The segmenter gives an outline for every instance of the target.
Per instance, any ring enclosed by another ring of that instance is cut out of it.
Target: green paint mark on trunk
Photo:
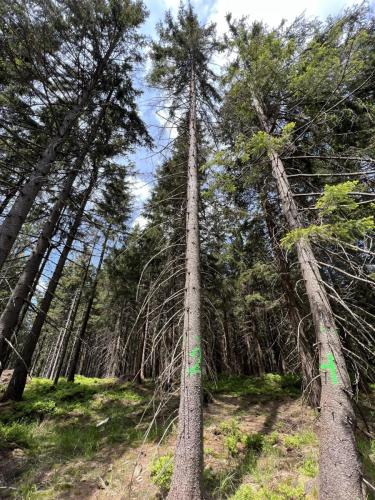
[[[328,369],[331,375],[332,382],[335,386],[337,383],[337,378],[336,367],[333,354],[329,353],[327,355],[327,364],[322,364],[320,369],[324,370]]]
[[[197,374],[201,374],[202,352],[200,345],[197,345],[190,351],[189,356],[194,360],[194,364],[190,367],[188,369],[188,374],[189,376]],[[196,337],[196,342],[200,344],[200,337]]]

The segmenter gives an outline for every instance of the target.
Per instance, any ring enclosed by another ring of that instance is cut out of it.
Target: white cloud
[[[139,177],[135,177],[132,183],[131,182],[132,190],[132,195],[134,196],[136,203],[143,203],[147,201],[151,194],[152,184],[148,182],[145,182],[141,179]]]
[[[176,138],[178,134],[177,132],[177,128],[172,120],[168,117],[168,113],[167,110],[158,110],[155,114],[157,120],[160,124],[163,129],[165,129],[166,137],[170,140],[174,139]],[[172,103],[168,100],[165,105],[168,106]]]
[[[323,18],[331,14],[337,13],[344,8],[348,6],[360,3],[360,0],[332,0],[327,2],[327,0],[286,0],[282,1],[278,0],[264,0],[260,1],[238,0],[233,0],[229,2],[226,0],[216,0],[211,7],[209,19],[217,24],[218,33],[224,33],[227,29],[227,25],[225,17],[228,12],[232,13],[233,18],[239,18],[243,16],[248,16],[250,21],[260,20],[272,27],[277,27],[282,20],[292,21],[297,16],[304,12],[310,17],[319,17]]]
[[[147,225],[148,224],[148,220],[142,215],[139,215],[139,216],[135,218],[131,225],[133,229],[136,225],[139,225],[140,229],[144,229]]]
[[[225,16],[230,11],[235,19],[244,16],[249,16],[249,20],[256,20],[263,21],[271,27],[276,27],[284,19],[291,21],[300,14],[305,12],[307,16],[324,18],[330,14],[335,14],[346,7],[352,5],[361,3],[363,0],[281,0],[232,0],[228,2],[228,0],[191,0],[201,20],[205,19],[208,15],[209,20],[217,23],[218,33],[226,32],[227,26]],[[162,0],[163,9],[169,9],[176,15],[181,0]]]
[[[146,218],[142,214],[142,210],[144,205],[151,196],[152,188],[152,183],[143,181],[140,177],[135,176],[132,182],[132,194],[134,198],[135,203],[133,215],[134,218],[131,223],[131,227],[133,228],[138,224],[142,230],[146,226],[148,222]]]

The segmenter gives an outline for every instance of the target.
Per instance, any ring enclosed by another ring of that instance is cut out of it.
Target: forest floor
[[[78,377],[76,383],[70,384],[62,380],[55,389],[49,380],[35,378],[29,382],[22,402],[0,405],[0,497],[26,499],[162,499],[170,481],[175,437],[175,418],[178,401],[177,395],[171,395],[155,419],[155,411],[160,406],[151,384],[138,385],[111,379],[98,379]],[[296,377],[269,374],[259,378],[228,378],[206,386],[213,399],[205,407],[204,453],[205,457],[204,480],[208,498],[240,500],[293,500],[317,498],[316,484],[318,443],[317,444],[318,415],[303,403]],[[371,395],[359,398],[358,405],[362,416],[359,422],[358,443],[367,479],[375,484],[375,441],[367,436],[375,433],[375,386]]]

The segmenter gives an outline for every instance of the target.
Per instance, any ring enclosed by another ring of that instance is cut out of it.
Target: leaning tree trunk
[[[4,363],[4,358],[6,351],[6,346],[14,328],[17,323],[22,307],[26,299],[39,268],[39,266],[44,254],[50,245],[50,241],[56,229],[61,214],[68,200],[72,190],[74,182],[80,171],[92,144],[96,137],[98,130],[106,111],[106,105],[109,101],[113,92],[110,90],[105,104],[103,105],[94,125],[90,131],[83,148],[75,162],[65,181],[64,186],[58,198],[53,207],[49,218],[44,225],[42,232],[31,254],[12,294],[0,318],[0,368]]]
[[[40,278],[42,276],[44,269],[48,262],[53,247],[51,244],[44,256],[43,261],[34,280],[33,284],[29,292],[26,300],[23,305],[16,325],[11,335],[9,344],[7,343],[4,347],[5,353],[4,351],[3,365],[0,369],[0,375],[3,369],[7,367],[11,358],[13,351],[13,346],[17,344],[17,337],[21,329],[23,322],[28,311],[30,307],[31,301],[34,294]],[[19,353],[16,354],[16,359],[19,359]],[[15,349],[18,351],[18,348]]]
[[[42,260],[45,253],[51,244],[51,239],[55,232],[60,217],[66,202],[71,192],[72,187],[77,174],[76,168],[74,168],[67,177],[64,187],[54,205],[49,218],[44,225],[42,232],[33,250],[0,318],[0,366],[3,366],[7,350],[6,346],[13,331],[17,323],[23,306],[27,298],[39,269]]]
[[[95,243],[92,248],[91,254],[88,259],[88,260],[79,290],[75,297],[74,306],[69,314],[70,318],[68,318],[65,329],[65,331],[62,336],[62,340],[60,352],[57,354],[56,367],[54,374],[53,384],[57,385],[64,362],[70,338],[74,327],[75,321],[80,304],[83,293],[87,280],[91,262],[94,253]]]
[[[104,257],[110,232],[110,228],[108,228],[105,237],[102,249],[97,268],[93,285],[92,285],[88,301],[80,329],[75,343],[70,366],[67,378],[67,381],[74,382],[76,372],[81,350],[82,343],[86,333],[87,327],[96,293],[100,272]]]
[[[0,204],[0,215],[2,215],[11,201],[15,196],[17,192],[21,187],[24,181],[25,180],[23,176],[21,176],[16,185],[10,189],[6,192],[3,199]]]
[[[268,231],[275,257],[281,280],[281,285],[284,291],[290,323],[296,336],[299,355],[301,363],[303,386],[306,391],[306,398],[309,404],[315,408],[319,406],[320,396],[320,381],[316,378],[317,372],[317,364],[314,359],[314,349],[305,330],[299,310],[287,262],[279,243],[276,238],[276,226],[274,221],[273,212],[266,194],[262,202]]]
[[[17,359],[13,373],[3,397],[3,401],[10,400],[21,401],[27,378],[27,374],[30,369],[32,358],[38,342],[44,324],[64,268],[69,253],[79,228],[86,205],[96,181],[96,172],[94,172],[90,182],[70,230],[63,249],[48,285],[47,289],[41,303],[30,332],[27,336],[21,352],[21,359]]]
[[[200,258],[199,223],[198,217],[199,211],[198,201],[199,197],[197,153],[197,132],[195,76],[193,71],[190,84],[189,149],[187,191],[186,224],[186,265],[182,364],[178,431],[171,488],[168,496],[169,500],[199,500],[203,499],[202,486],[203,454],[203,423],[202,400],[202,360]]]
[[[302,238],[296,244],[298,259],[303,277],[310,306],[319,348],[321,381],[320,450],[319,499],[324,500],[334,500],[363,499],[361,466],[356,448],[354,431],[355,427],[355,414],[353,409],[351,384],[334,316],[320,273],[316,258],[308,240]],[[283,163],[276,151],[272,150],[269,154],[272,166],[272,172],[276,181],[284,215],[291,230],[302,227],[301,221]],[[270,128],[266,116],[258,99],[254,97],[253,104],[262,127],[269,134]]]
[[[112,43],[104,56],[100,61],[88,85],[78,100],[65,115],[55,135],[51,140],[38,161],[34,170],[29,179],[20,190],[20,192],[6,218],[0,228],[0,271],[4,264],[23,225],[47,177],[56,158],[59,147],[65,142],[73,126],[88,104],[95,88],[100,80],[102,74],[114,49],[114,44]]]

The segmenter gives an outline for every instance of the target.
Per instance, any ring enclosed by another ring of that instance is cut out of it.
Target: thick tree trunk
[[[116,42],[114,41],[109,47],[105,55],[101,60],[98,65],[89,84],[80,97],[75,105],[66,113],[56,134],[51,140],[42,155],[29,179],[22,188],[7,216],[0,228],[0,271],[4,264],[23,225],[32,207],[34,202],[46,179],[56,158],[59,147],[64,143],[77,119],[82,113],[86,107],[94,90],[98,83],[103,72],[114,49]]]
[[[178,432],[171,489],[168,496],[169,500],[199,500],[203,499],[202,484],[203,458],[203,424],[202,401],[202,351],[201,328],[201,298],[200,267],[199,214],[198,201],[199,197],[197,151],[197,140],[196,99],[195,76],[192,71],[190,88],[189,147],[186,222],[186,268],[183,337],[183,354],[181,379],[179,417]]]
[[[67,113],[57,134],[50,142],[36,166],[35,170],[26,184],[21,188],[20,192],[6,218],[0,228],[0,269],[1,269],[12,248],[22,226],[30,210],[50,171],[52,165],[55,160],[58,148],[63,143],[75,121],[81,113],[84,107],[86,101],[84,100],[73,107],[71,111]]]
[[[26,337],[21,354],[21,359],[17,360],[12,376],[5,393],[3,397],[4,401],[9,399],[19,401],[21,401],[27,378],[27,374],[30,368],[33,355],[36,347],[44,324],[64,268],[69,253],[79,228],[86,205],[96,181],[96,173],[94,172],[91,179],[90,184],[86,190],[85,194],[70,230],[65,244],[51,278],[37,314],[35,318],[29,335]]]
[[[74,346],[74,351],[72,355],[72,359],[67,378],[68,382],[74,382],[76,372],[80,355],[82,343],[86,333],[87,327],[91,312],[92,306],[94,301],[101,268],[107,246],[107,242],[109,237],[110,227],[105,236],[103,245],[97,268],[94,282],[91,289],[88,301],[82,322],[81,327],[79,331],[77,340]]]
[[[322,280],[317,262],[310,244],[307,240],[301,239],[296,244],[298,259],[305,284],[314,324],[319,348],[321,381],[322,385],[320,407],[321,405],[320,425],[319,496],[320,500],[343,500],[354,499],[359,500],[363,499],[361,466],[356,448],[354,431],[355,425],[355,414],[353,410],[351,385],[341,344],[332,309],[325,289]],[[276,180],[284,215],[291,230],[302,226],[297,207],[295,203],[283,163],[276,151],[270,151],[270,157],[273,175]],[[270,132],[268,121],[258,100],[255,97],[253,103],[262,127],[266,132]]]

